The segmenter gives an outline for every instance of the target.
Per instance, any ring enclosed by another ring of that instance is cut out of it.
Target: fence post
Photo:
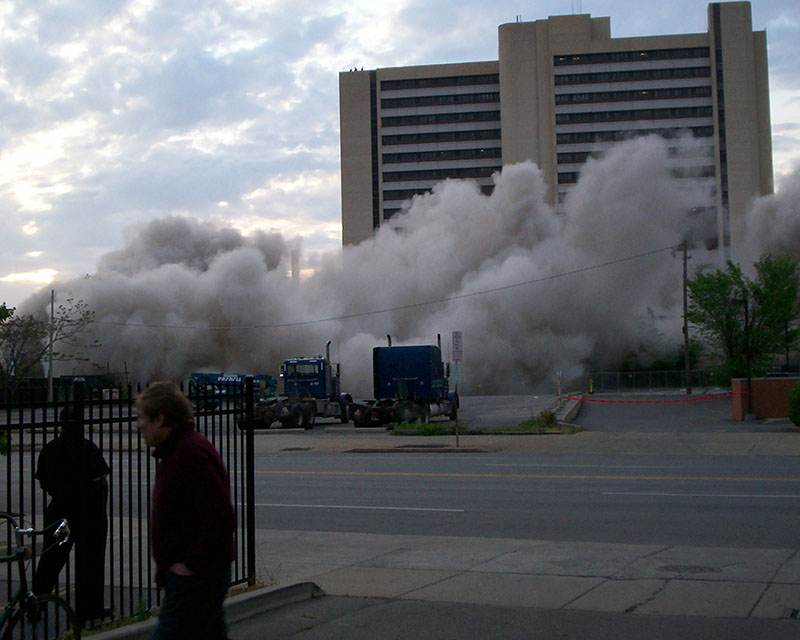
[[[254,449],[254,379],[252,375],[247,375],[245,381],[245,436],[246,458],[246,497],[247,503],[246,507],[247,517],[247,577],[249,586],[253,586],[256,581],[255,518],[255,471],[254,466],[255,462]]]
[[[73,401],[76,414],[83,420],[85,408],[85,379],[78,377],[73,380]]]

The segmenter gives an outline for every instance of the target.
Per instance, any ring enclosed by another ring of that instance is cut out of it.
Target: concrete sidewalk
[[[286,531],[259,531],[258,551],[264,574],[281,585],[309,580],[319,585],[328,595],[389,598],[490,605],[611,612],[622,614],[658,614],[742,618],[795,619],[800,613],[800,549],[742,549],[524,540],[490,538],[439,537]]]
[[[322,637],[411,637],[384,632],[380,626],[402,624],[374,610],[395,602],[392,615],[407,607],[429,609],[429,615],[450,617],[446,614],[482,606],[490,618],[499,611],[512,612],[523,619],[561,612],[568,621],[602,620],[613,629],[630,627],[628,632],[655,624],[667,634],[671,624],[686,625],[685,618],[697,618],[694,625],[715,627],[712,620],[725,621],[725,628],[768,633],[741,637],[800,637],[800,549],[751,549],[472,538],[260,530],[258,534],[259,579],[271,587],[230,599],[228,607],[232,638],[279,638],[271,621],[284,615],[300,617],[306,630],[318,627]],[[155,621],[93,636],[100,640],[147,638]],[[310,602],[319,593],[312,587],[317,584],[331,603],[324,605]],[[294,613],[280,614],[274,609],[292,603]],[[342,628],[342,616],[356,616]],[[333,625],[325,635],[320,630],[326,625]],[[336,633],[346,626],[350,635]],[[434,633],[426,637],[450,637]]]

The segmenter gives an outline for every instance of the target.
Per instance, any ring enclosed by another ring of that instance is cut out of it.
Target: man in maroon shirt
[[[225,639],[228,633],[222,605],[230,582],[230,565],[234,557],[234,533],[236,520],[230,497],[229,477],[219,454],[210,442],[194,428],[192,405],[173,382],[153,383],[136,397],[137,427],[147,445],[154,448],[153,455],[157,459],[156,476],[152,499],[151,526],[151,547],[156,566],[156,581],[164,590],[158,625],[152,639],[159,640],[195,638],[213,640]]]

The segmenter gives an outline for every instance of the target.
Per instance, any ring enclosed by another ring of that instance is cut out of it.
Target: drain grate
[[[661,567],[661,570],[676,573],[685,574],[721,573],[721,569],[713,567],[698,565],[669,565]]]

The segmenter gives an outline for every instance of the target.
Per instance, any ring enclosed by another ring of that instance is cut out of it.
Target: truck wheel
[[[315,410],[310,405],[304,404],[301,410],[301,424],[302,428],[307,430],[313,428],[315,421]]]
[[[412,402],[404,401],[398,407],[398,411],[400,419],[400,422],[413,423],[417,421],[419,417],[417,409]]]
[[[285,417],[280,420],[281,426],[284,428],[296,428],[298,425],[298,415],[294,412]]]
[[[361,428],[365,428],[370,426],[370,422],[369,415],[367,410],[362,408],[356,408],[353,414],[353,419],[354,427]]]
[[[340,420],[342,424],[347,424],[350,420],[350,416],[349,405],[345,404],[342,404],[340,410]]]
[[[420,412],[420,416],[421,422],[425,424],[429,424],[431,419],[430,414],[430,407],[428,403],[423,403],[419,408]]]
[[[449,419],[452,421],[456,421],[457,419],[458,410],[457,408],[453,408],[449,415]]]

